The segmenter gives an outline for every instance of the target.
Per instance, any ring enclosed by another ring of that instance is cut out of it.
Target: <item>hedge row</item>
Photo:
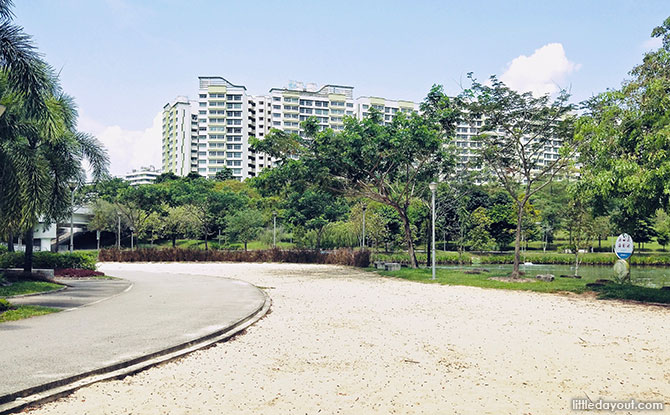
[[[279,249],[244,251],[226,251],[171,248],[169,249],[138,249],[133,251],[112,249],[102,249],[99,253],[99,260],[105,262],[179,262],[183,261],[194,262],[267,262],[333,264],[363,267],[368,267],[370,262],[370,251],[356,251],[349,249],[340,249],[328,252],[322,252],[310,250],[283,250]]]
[[[38,269],[49,269],[72,268],[96,270],[97,254],[95,251],[67,253],[55,253],[44,251],[39,251],[33,253],[33,268]],[[0,268],[23,268],[25,254],[22,252],[11,252],[0,254]]]
[[[459,257],[459,254],[454,252],[438,252],[436,256],[436,263],[442,265],[467,264],[477,263],[486,264],[512,264],[514,259],[514,254],[480,255],[475,255],[471,253],[465,253]],[[535,264],[573,265],[575,260],[574,255],[570,254],[548,253],[527,253],[520,258]],[[617,259],[615,255],[611,253],[590,253],[586,254],[580,254],[580,264],[585,265],[613,265]],[[670,265],[670,255],[653,255],[633,255],[630,260],[632,265],[655,265],[659,266]],[[409,264],[409,255],[405,253],[381,254],[373,254],[373,261],[381,261],[396,262],[404,264]],[[425,263],[427,257],[425,253],[421,253],[417,255],[417,261]]]

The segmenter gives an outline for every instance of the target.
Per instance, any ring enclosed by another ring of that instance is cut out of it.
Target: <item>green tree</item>
[[[172,172],[164,172],[158,176],[154,182],[154,184],[158,184],[171,181],[178,180],[181,178],[174,173]]]
[[[32,272],[33,230],[40,220],[46,223],[59,221],[69,215],[71,202],[70,183],[84,184],[87,177],[82,163],[87,160],[92,168],[93,177],[97,180],[107,174],[108,154],[93,136],[76,131],[77,113],[72,99],[62,92],[55,77],[51,78],[51,91],[42,91],[48,114],[35,114],[27,111],[22,97],[14,92],[10,85],[12,77],[5,71],[0,74],[0,99],[8,108],[0,119],[0,135],[4,138],[0,144],[0,232],[5,234],[9,230],[25,231],[26,251],[24,271]]]
[[[348,211],[348,207],[345,201],[341,198],[319,188],[314,186],[311,186],[301,192],[296,191],[288,194],[285,203],[282,205],[284,209],[284,215],[287,222],[295,226],[300,226],[315,232],[315,248],[320,250],[323,233],[327,224],[341,219]]]
[[[574,275],[578,275],[580,260],[579,255],[581,250],[586,250],[590,248],[595,234],[593,217],[592,217],[586,204],[584,198],[579,189],[575,189],[571,193],[573,196],[566,210],[566,215],[569,220],[571,227],[572,239],[568,246],[575,256],[575,260]]]
[[[546,186],[572,162],[577,146],[573,138],[573,118],[571,114],[573,106],[567,103],[569,96],[564,90],[552,101],[549,96],[535,97],[530,93],[519,93],[509,88],[494,76],[490,78],[489,84],[481,84],[470,75],[472,86],[462,94],[468,103],[467,118],[471,125],[482,124],[476,140],[483,144],[478,158],[485,171],[497,180],[514,201],[516,210],[516,223],[514,267],[511,277],[519,277],[520,252],[523,217],[527,203],[532,196]],[[546,160],[543,156],[546,147],[560,147],[557,158],[552,160]]]
[[[599,216],[593,219],[593,229],[595,236],[598,240],[598,249],[602,248],[602,240],[606,239],[610,236],[612,232],[612,228],[609,216]]]
[[[654,226],[655,232],[657,236],[657,242],[663,247],[664,251],[667,244],[670,243],[670,217],[663,209],[658,209],[655,217]]]
[[[490,235],[488,229],[492,222],[488,216],[485,207],[479,207],[471,213],[471,227],[468,233],[468,239],[470,244],[470,248],[475,251],[482,251],[490,249],[493,245],[494,242]]]
[[[214,180],[217,181],[222,181],[233,180],[234,178],[232,170],[228,168],[224,167],[214,175]]]
[[[13,1],[9,0],[0,0],[0,67],[6,78],[9,92],[17,94],[21,99],[20,103],[25,111],[33,117],[51,118],[54,114],[49,111],[47,100],[53,87],[53,80],[49,72],[49,68],[41,59],[33,44],[30,36],[25,33],[21,27],[12,23],[14,15],[12,11]],[[5,140],[10,137],[2,134],[0,140]],[[3,105],[7,105],[3,98]]]
[[[264,221],[261,211],[250,209],[238,211],[227,216],[227,232],[230,240],[243,242],[245,251],[247,251],[247,246],[248,242],[256,238],[262,229]]]
[[[190,205],[182,205],[180,206],[164,206],[163,213],[160,217],[160,225],[157,229],[161,238],[165,238],[171,240],[173,249],[176,247],[176,239],[181,236],[182,237],[189,235],[200,235],[201,221],[198,220],[197,216],[192,213],[198,210]]]
[[[663,42],[659,49],[645,54],[643,62],[630,71],[631,79],[625,81],[620,89],[604,92],[585,102],[585,114],[580,118],[577,127],[577,135],[585,142],[580,151],[583,181],[588,184],[591,198],[602,205],[601,211],[607,209],[613,212],[612,221],[618,230],[632,234],[637,233],[644,239],[649,237],[648,226],[659,208],[665,209],[670,203],[670,142],[667,138],[670,125],[670,106],[667,101],[670,88],[670,17],[660,26],[653,29],[651,36],[661,38]]]

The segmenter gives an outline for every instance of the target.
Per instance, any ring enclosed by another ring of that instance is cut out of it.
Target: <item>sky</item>
[[[271,87],[285,87],[289,80],[354,86],[354,96],[377,96],[393,99],[421,101],[433,84],[442,84],[446,92],[455,96],[464,88],[469,71],[482,81],[494,74],[514,89],[541,94],[567,89],[576,103],[607,89],[618,88],[634,66],[640,63],[645,52],[660,47],[660,41],[650,38],[651,30],[670,15],[669,1],[598,1],[594,0],[528,1],[426,1],[363,0],[313,1],[96,0],[15,0],[15,23],[24,27],[48,62],[59,72],[63,89],[74,97],[79,107],[79,129],[96,135],[107,147],[111,161],[110,172],[116,175],[150,164],[160,167],[161,108],[180,94],[197,98],[197,76],[221,76],[235,84],[245,85],[250,95],[266,94]]]

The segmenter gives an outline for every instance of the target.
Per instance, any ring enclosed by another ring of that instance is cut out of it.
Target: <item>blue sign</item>
[[[634,248],[634,243],[631,237],[628,234],[624,233],[619,235],[616,241],[614,251],[618,258],[624,260],[630,258],[633,252]]]

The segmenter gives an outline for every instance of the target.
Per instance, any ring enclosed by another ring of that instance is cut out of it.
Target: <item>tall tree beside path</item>
[[[485,84],[480,83],[470,75],[472,87],[463,92],[463,98],[467,105],[467,119],[471,125],[480,125],[476,140],[483,143],[478,155],[484,171],[498,181],[515,202],[516,212],[516,221],[514,267],[511,276],[516,278],[519,274],[520,252],[523,217],[526,206],[531,197],[554,180],[574,159],[577,147],[573,134],[574,117],[570,114],[574,107],[568,103],[569,96],[566,91],[561,91],[553,101],[549,95],[534,97],[530,92],[522,93],[512,90],[494,76]],[[547,147],[559,150],[554,158],[550,160],[544,156]]]
[[[49,116],[35,116],[26,111],[26,106],[21,104],[22,98],[9,87],[10,78],[6,72],[0,74],[0,99],[9,104],[0,121],[0,136],[5,138],[0,144],[0,231],[11,229],[25,232],[26,254],[24,271],[32,272],[33,229],[41,220],[45,223],[56,222],[69,216],[71,200],[71,184],[83,185],[87,178],[82,162],[87,161],[91,166],[94,179],[99,179],[107,174],[108,157],[104,148],[94,137],[76,130],[77,113],[72,99],[61,91],[55,78],[51,80],[53,88],[46,100]]]
[[[639,224],[652,222],[657,209],[667,209],[670,203],[670,85],[670,17],[660,26],[653,29],[651,36],[662,39],[662,47],[646,54],[641,64],[631,70],[631,78],[623,83],[622,88],[602,93],[585,103],[585,113],[579,120],[576,134],[585,142],[580,151],[582,181],[587,185],[593,199],[606,205],[605,209],[616,212],[612,217],[615,232],[640,233],[638,228],[645,228]]]

